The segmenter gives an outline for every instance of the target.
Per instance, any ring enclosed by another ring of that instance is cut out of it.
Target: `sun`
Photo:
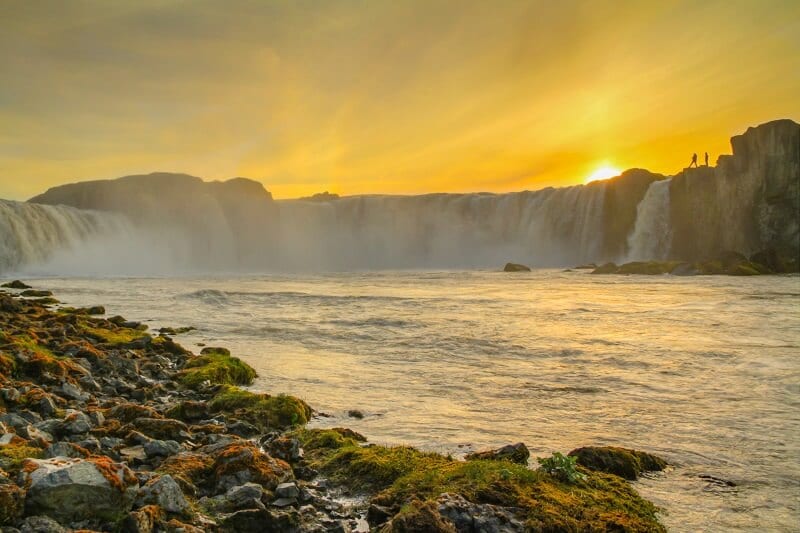
[[[594,181],[603,180],[618,176],[621,174],[621,171],[615,167],[604,165],[596,170],[585,179],[583,183],[589,183]]]

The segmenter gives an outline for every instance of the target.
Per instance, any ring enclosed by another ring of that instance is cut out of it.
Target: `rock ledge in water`
[[[507,263],[504,267],[504,272],[529,272],[531,271],[530,267],[522,264],[512,263]]]

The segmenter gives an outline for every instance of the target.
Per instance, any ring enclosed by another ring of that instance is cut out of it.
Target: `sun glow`
[[[622,173],[619,169],[609,166],[602,166],[596,170],[585,179],[583,183],[589,183],[594,181],[603,180],[618,176]]]

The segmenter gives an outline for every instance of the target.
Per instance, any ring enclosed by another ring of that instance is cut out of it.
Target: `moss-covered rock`
[[[504,272],[514,272],[512,273],[521,272],[529,272],[531,271],[530,267],[522,264],[512,263],[507,263],[504,267]]]
[[[260,428],[283,429],[307,423],[311,416],[312,410],[305,402],[292,396],[282,394],[274,396],[267,394],[251,392],[237,387],[228,386],[222,388],[214,397],[209,404],[209,409],[213,412],[230,414],[255,425]]]
[[[583,447],[571,451],[568,455],[577,458],[578,464],[592,470],[616,475],[629,480],[635,480],[644,471],[662,471],[667,465],[666,461],[654,455],[635,450],[616,447]]]
[[[609,262],[602,265],[594,269],[590,274],[612,274],[616,273],[619,267],[613,262]]]
[[[356,490],[380,490],[372,502],[383,507],[397,509],[414,501],[429,502],[444,493],[455,493],[473,503],[490,504],[520,509],[527,528],[533,531],[665,531],[656,518],[657,508],[639,496],[627,482],[616,476],[588,471],[585,478],[573,484],[566,484],[541,471],[534,471],[524,466],[505,461],[474,460],[465,462],[407,447],[362,446],[354,441],[340,440],[328,432],[324,438],[314,434],[317,430],[307,430],[300,437],[311,465],[333,480],[347,485]],[[313,447],[315,441],[326,446]]]
[[[420,532],[433,533],[457,533],[453,524],[443,519],[434,501],[424,501],[415,500],[404,506],[398,514],[396,514],[392,520],[381,529],[381,533],[416,533]]]
[[[293,478],[292,468],[285,462],[274,458],[263,452],[253,443],[249,441],[236,441],[215,452],[213,456],[213,472],[215,488],[217,493],[226,491],[231,488],[250,482],[258,483],[268,490],[274,490],[278,484]]]
[[[191,388],[196,388],[207,382],[213,385],[251,385],[256,375],[255,370],[239,359],[221,351],[213,351],[189,360],[177,379],[184,385]]]

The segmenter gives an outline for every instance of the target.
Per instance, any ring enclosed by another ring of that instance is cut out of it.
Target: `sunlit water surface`
[[[110,313],[148,322],[152,327],[193,325],[199,330],[180,339],[190,349],[201,343],[226,345],[260,372],[255,388],[298,395],[333,418],[316,419],[315,426],[350,426],[379,443],[401,443],[456,453],[523,440],[536,457],[585,445],[618,445],[652,451],[668,459],[674,468],[636,483],[638,491],[667,510],[661,518],[672,531],[797,530],[800,512],[800,277],[645,277],[593,276],[583,272],[540,271],[515,274],[472,272],[411,272],[187,279],[46,279],[36,285],[52,288],[66,304],[105,304]],[[346,417],[351,408],[365,412],[363,421]],[[735,487],[700,476],[734,482]]]

